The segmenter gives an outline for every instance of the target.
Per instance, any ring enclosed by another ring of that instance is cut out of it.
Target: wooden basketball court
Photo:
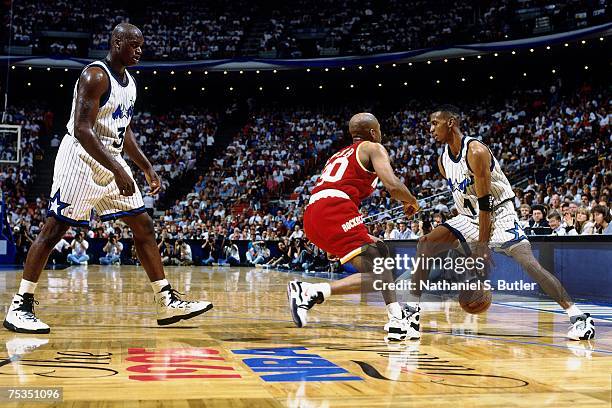
[[[0,385],[15,387],[62,387],[63,403],[0,402],[1,406],[174,407],[441,407],[541,407],[610,407],[612,372],[612,313],[607,317],[606,307],[600,308],[601,318],[596,319],[597,338],[590,342],[568,342],[564,337],[567,327],[566,316],[555,311],[550,302],[506,305],[494,304],[485,315],[465,315],[454,302],[428,304],[421,316],[424,332],[421,342],[384,343],[382,327],[387,316],[381,303],[363,303],[357,295],[332,299],[312,310],[312,325],[303,329],[295,328],[288,313],[285,283],[296,276],[285,273],[246,268],[179,267],[166,270],[175,288],[191,297],[212,300],[215,309],[193,320],[162,328],[156,325],[151,290],[143,269],[129,266],[81,266],[45,272],[37,291],[37,315],[52,327],[51,335],[26,335],[0,330]],[[18,271],[0,271],[2,314],[16,290],[22,273]]]

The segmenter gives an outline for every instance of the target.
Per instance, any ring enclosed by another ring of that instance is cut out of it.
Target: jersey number
[[[336,182],[340,180],[344,174],[348,166],[349,161],[347,157],[340,156],[333,161],[327,164],[324,169],[320,177],[320,181],[317,183],[317,187],[325,182]]]
[[[118,131],[119,142],[114,142],[113,141],[112,146],[117,149],[122,149],[124,141],[125,135],[126,127],[118,127],[117,131]]]
[[[469,209],[473,216],[477,215],[476,214],[475,208],[473,206],[470,199],[466,198],[464,198],[464,207],[468,209]]]

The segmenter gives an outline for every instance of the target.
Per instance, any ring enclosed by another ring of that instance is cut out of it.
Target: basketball
[[[479,314],[487,311],[491,304],[492,300],[492,293],[488,290],[479,289],[475,290],[465,290],[460,292],[459,295],[458,300],[461,307],[465,312],[472,314]]]

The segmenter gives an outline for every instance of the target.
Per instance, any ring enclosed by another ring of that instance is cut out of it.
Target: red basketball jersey
[[[330,157],[325,166],[311,194],[327,189],[335,189],[346,193],[357,206],[374,191],[377,181],[376,173],[366,170],[359,160],[358,155],[359,146],[365,141],[360,141],[347,147]]]

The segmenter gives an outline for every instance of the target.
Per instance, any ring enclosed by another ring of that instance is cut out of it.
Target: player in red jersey
[[[375,116],[369,113],[359,113],[350,118],[349,129],[353,143],[332,156],[327,162],[316,184],[304,213],[304,228],[306,235],[315,245],[340,259],[342,263],[350,262],[359,272],[336,282],[313,284],[294,280],[288,284],[288,296],[293,319],[298,328],[307,324],[307,311],[331,295],[358,293],[363,289],[374,291],[374,259],[389,257],[389,251],[385,243],[381,240],[369,235],[359,211],[360,202],[373,192],[379,177],[392,198],[404,202],[404,211],[409,217],[419,210],[417,201],[407,188],[394,174],[386,149],[382,146],[380,125]],[[418,326],[411,328],[409,309],[402,308],[396,299],[395,290],[381,290],[387,307],[389,322],[385,327],[389,340],[402,340],[414,333],[418,334]],[[376,279],[386,283],[393,282],[392,269],[385,269]]]

